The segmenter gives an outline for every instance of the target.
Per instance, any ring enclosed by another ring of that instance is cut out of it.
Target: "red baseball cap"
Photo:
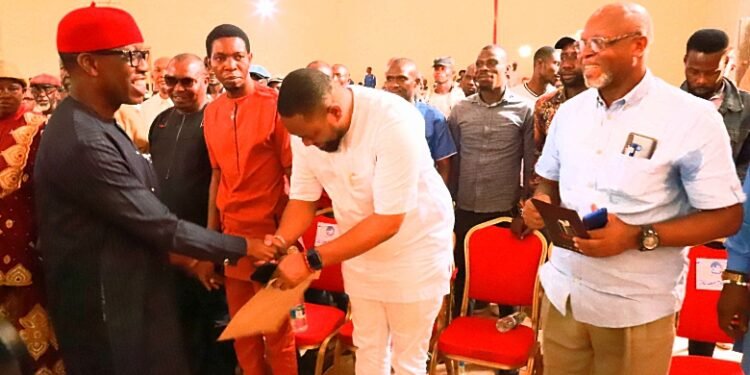
[[[143,38],[139,28],[131,15],[122,9],[107,7],[97,7],[93,1],[91,6],[73,10],[62,18],[58,26],[57,37],[57,48],[59,53],[78,53],[112,49],[138,43],[143,43]]]

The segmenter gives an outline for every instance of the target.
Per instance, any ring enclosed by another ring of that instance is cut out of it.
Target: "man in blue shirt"
[[[366,87],[375,88],[376,86],[376,79],[375,75],[372,74],[372,68],[368,66],[366,69],[366,74],[364,78],[364,86]]]
[[[418,87],[417,77],[419,76],[415,62],[406,58],[395,58],[389,63],[386,73],[386,82],[384,86],[385,90],[400,96],[415,105],[425,119],[425,132],[427,141],[432,157],[443,180],[447,184],[450,173],[451,157],[457,153],[456,148],[447,126],[446,118],[439,110],[425,103],[415,101],[415,97]]]
[[[718,312],[719,326],[729,335],[739,340],[742,345],[738,348],[744,354],[746,345],[750,344],[748,340],[748,316],[750,312],[750,294],[748,290],[748,272],[750,272],[750,215],[746,215],[750,210],[750,200],[745,200],[744,205],[744,217],[740,231],[726,241],[725,246],[728,252],[727,268],[722,275],[724,286],[718,304]],[[743,355],[742,366],[744,373],[750,373],[750,356]],[[744,195],[750,194],[750,183],[746,177],[744,184]]]

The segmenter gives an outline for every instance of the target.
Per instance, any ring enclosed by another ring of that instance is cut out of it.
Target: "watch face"
[[[650,235],[645,236],[643,239],[643,247],[648,250],[651,250],[655,249],[658,245],[658,238],[655,236],[650,234]]]

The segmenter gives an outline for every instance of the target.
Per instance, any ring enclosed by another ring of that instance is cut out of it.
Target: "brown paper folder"
[[[313,280],[319,276],[317,272],[293,289],[282,290],[272,286],[273,282],[269,283],[269,286],[259,291],[236,313],[220,336],[219,341],[278,331],[281,326],[289,317],[292,308],[303,301],[304,292]]]

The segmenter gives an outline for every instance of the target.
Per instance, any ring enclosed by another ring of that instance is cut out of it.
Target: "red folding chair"
[[[298,350],[309,350],[318,349],[314,375],[322,375],[326,351],[331,341],[348,318],[348,314],[335,307],[311,303],[305,303],[305,310],[309,329],[295,334],[296,345]],[[332,292],[344,293],[344,287],[343,278],[341,272],[341,264],[323,267],[319,278],[311,283],[310,288]],[[318,215],[304,234],[302,239],[306,247],[314,246],[318,223],[326,223],[335,224],[336,220],[325,215]]]
[[[448,327],[441,332],[432,350],[429,373],[434,374],[438,359],[445,358],[447,371],[453,374],[456,360],[496,369],[518,369],[525,366],[533,370],[535,356],[538,350],[538,323],[540,300],[540,287],[537,274],[540,266],[545,261],[548,245],[543,235],[536,230],[521,241],[513,235],[509,228],[499,226],[500,223],[510,223],[511,219],[505,217],[491,220],[473,227],[468,233],[465,240],[466,280],[460,315],[449,323]],[[470,298],[505,305],[532,307],[531,321],[533,327],[521,326],[502,334],[495,328],[496,318],[466,315]]]
[[[714,249],[701,245],[689,249],[689,266],[685,298],[679,316],[676,334],[678,336],[694,340],[709,342],[733,342],[734,339],[725,334],[718,325],[717,305],[720,294],[719,290],[697,290],[696,285],[696,269],[697,259],[727,259],[727,251]],[[739,363],[709,357],[689,355],[685,356],[674,356],[671,361],[670,375],[706,374],[717,375],[742,375],[743,373]]]

